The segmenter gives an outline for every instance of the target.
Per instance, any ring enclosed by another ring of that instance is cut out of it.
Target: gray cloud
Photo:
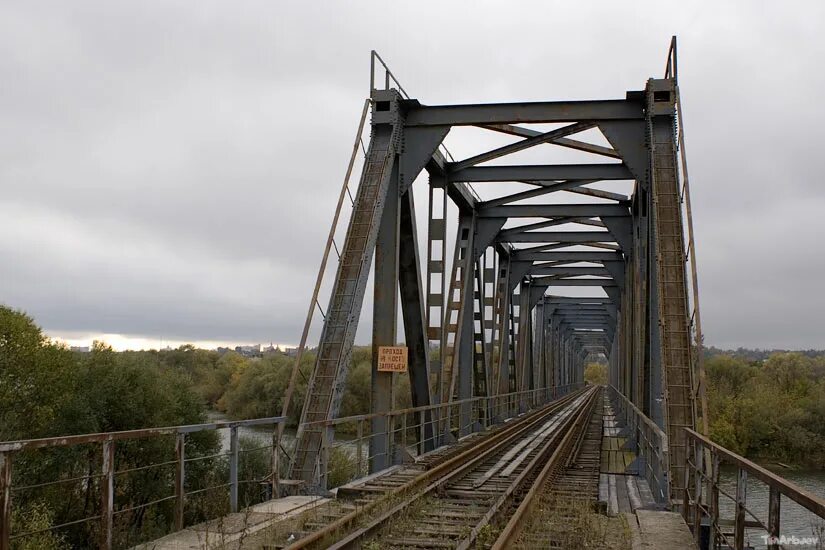
[[[825,300],[817,291],[824,263],[819,236],[825,232],[825,194],[815,170],[825,114],[818,96],[825,79],[818,69],[825,47],[817,27],[825,15],[822,3],[645,3],[632,8],[608,1],[576,5],[561,2],[485,3],[430,3],[180,2],[105,3],[101,2],[7,2],[0,6],[0,251],[0,301],[28,311],[51,333],[106,332],[185,339],[297,342],[368,80],[368,52],[374,47],[388,60],[409,92],[426,104],[619,97],[661,73],[670,34],[680,35],[680,83],[685,109],[706,341],[723,346],[825,347],[818,320]],[[472,152],[498,138],[479,137],[460,142],[456,131],[449,142],[460,152]]]

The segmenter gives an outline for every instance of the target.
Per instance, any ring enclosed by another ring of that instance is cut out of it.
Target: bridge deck
[[[595,503],[598,495],[599,506],[610,518],[620,518],[627,527],[636,548],[695,548],[690,533],[681,515],[666,511],[654,499],[646,480],[636,474],[633,452],[622,450],[624,442],[620,434],[622,427],[616,417],[609,400],[605,398],[591,421],[588,433],[578,451],[577,458],[554,482],[555,493]],[[299,533],[320,528],[343,512],[353,509],[382,494],[452,456],[459,450],[477,446],[479,441],[495,432],[495,429],[463,438],[453,445],[441,448],[417,458],[414,462],[396,466],[353,482],[336,490],[338,498],[300,497],[287,497],[260,504],[243,512],[191,527],[140,547],[164,550],[187,548],[260,548],[273,539],[273,532]],[[535,532],[522,540],[519,547],[532,547],[536,540],[550,541],[550,534]],[[466,515],[467,509],[438,511],[439,522],[443,524],[445,514]],[[470,498],[483,489],[468,485],[461,493]],[[604,518],[604,528],[621,530],[615,519]],[[559,416],[563,417],[568,411],[562,410]],[[453,487],[455,493],[461,487]]]
[[[195,525],[153,541],[136,546],[133,550],[169,550],[229,548],[249,548],[246,542],[252,535],[277,523],[291,519],[309,510],[328,503],[330,499],[316,496],[301,495],[285,497],[264,502],[240,512]]]
[[[616,415],[609,399],[604,396],[602,448],[601,453],[601,471],[599,483],[599,499],[604,505],[609,516],[615,516],[622,513],[632,513],[639,509],[648,510],[664,509],[655,500],[650,487],[645,479],[640,476],[635,462],[637,457],[635,452],[626,448],[627,438],[621,435],[622,426]]]

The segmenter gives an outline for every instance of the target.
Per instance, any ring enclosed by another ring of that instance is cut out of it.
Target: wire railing
[[[319,421],[307,425],[325,428],[326,437],[320,467],[320,485],[328,490],[339,486],[347,481],[367,475],[373,469],[369,466],[377,459],[387,457],[386,463],[397,465],[411,461],[416,457],[422,455],[427,448],[437,448],[455,441],[465,434],[470,435],[484,431],[493,425],[546,404],[579,388],[582,384],[572,384],[567,386],[551,387],[486,397],[477,397],[440,404]],[[371,420],[386,417],[384,437],[375,438],[384,445],[369,444],[377,434],[370,433]],[[439,428],[445,424],[451,426],[448,432],[440,432]],[[447,418],[451,419],[448,424],[443,421]]]
[[[283,416],[248,420],[220,422],[4,442],[0,443],[0,549],[7,550],[43,533],[58,533],[72,527],[85,526],[86,537],[94,538],[88,544],[112,549],[116,522],[123,517],[134,518],[148,509],[170,504],[171,510],[156,511],[160,516],[171,513],[174,529],[182,529],[185,524],[188,503],[193,504],[193,497],[222,489],[228,493],[228,512],[237,512],[239,508],[239,488],[245,484],[271,484],[270,459],[257,477],[241,478],[239,466],[243,455],[263,451],[270,456],[280,451],[273,443],[257,448],[240,448],[239,429],[261,426],[277,427],[285,422]],[[16,502],[36,502],[49,490],[69,502],[79,495],[76,500],[86,502],[80,509],[92,511],[78,517],[67,515],[60,522],[31,529],[15,530],[12,524]],[[191,445],[194,433],[228,431],[229,451],[188,453],[187,448],[197,451],[197,445]],[[175,457],[150,464],[133,464],[124,459],[130,454],[140,456],[147,446],[146,440],[162,440],[161,447]],[[168,489],[168,493],[149,500],[137,495],[127,502],[121,497],[127,487],[133,492],[140,489],[140,480],[129,482],[129,477],[148,474],[142,478],[156,481],[161,489]],[[82,476],[61,470],[61,464],[71,467],[79,461],[68,459],[67,451],[75,451],[74,458],[81,457],[86,471]],[[51,479],[41,480],[46,474],[32,471],[30,465],[47,464],[56,475]],[[28,483],[19,479],[26,471],[38,477],[38,482]],[[205,463],[227,467],[205,469]],[[225,472],[225,478],[216,477],[216,472]],[[18,474],[14,465],[19,461],[21,468]],[[192,517],[204,516],[201,510]],[[126,466],[118,467],[121,462],[128,462]]]
[[[264,418],[4,442],[0,442],[0,549],[8,550],[44,533],[59,533],[72,528],[83,530],[72,533],[72,540],[82,546],[125,547],[205,521],[224,516],[278,495],[278,485],[284,482],[287,453],[281,445],[286,417]],[[373,471],[370,465],[380,455],[390,456],[389,464],[402,464],[423,453],[424,449],[454,442],[462,434],[473,434],[561,397],[581,386],[574,384],[399,410],[338,418],[314,423],[326,428],[320,468],[321,484],[331,490]],[[46,525],[29,528],[14,525],[13,518],[24,503],[37,501],[49,490],[52,498],[78,504],[65,507],[76,511]],[[381,417],[386,419],[386,445],[371,449],[370,421]],[[125,527],[148,517],[165,518],[169,521],[146,534]],[[195,436],[209,432],[225,436],[223,443],[198,441]],[[435,426],[438,418],[450,417],[451,432],[439,434]],[[156,460],[148,464],[136,463],[153,444],[158,452],[150,455]],[[242,445],[241,435],[256,430],[252,444]],[[254,457],[253,467],[245,467],[245,458]],[[462,413],[468,408],[473,412],[468,416]]]
[[[609,386],[608,396],[621,417],[629,444],[637,456],[638,475],[642,475],[647,481],[656,502],[670,506],[670,495],[668,475],[669,469],[669,456],[667,434],[613,386]]]

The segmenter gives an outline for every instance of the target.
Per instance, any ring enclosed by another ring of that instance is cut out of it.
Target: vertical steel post
[[[717,535],[719,520],[719,486],[720,464],[719,455],[712,451],[712,463],[710,495],[711,524],[710,527],[710,546],[713,550],[716,546],[715,543]]]
[[[279,455],[280,451],[280,442],[283,429],[281,426],[287,422],[284,420],[274,426],[273,430],[272,443],[270,462],[271,468],[270,491],[270,498],[276,499],[280,497],[279,485],[280,473],[280,459]]]
[[[428,433],[425,426],[425,411],[421,410],[418,414],[419,418],[419,442],[418,453],[419,455],[424,454],[425,450],[427,447],[427,438],[426,434]],[[432,435],[434,434],[433,430],[428,432]]]
[[[230,500],[230,511],[234,513],[238,512],[238,472],[239,450],[239,446],[238,429],[236,425],[230,428],[230,445],[229,468]]]
[[[700,541],[702,513],[701,505],[703,481],[702,474],[704,470],[703,463],[704,453],[701,447],[697,450],[697,444],[694,440],[693,445],[694,459],[696,463],[694,474],[694,538],[698,547]]]
[[[691,525],[690,516],[692,509],[690,505],[691,500],[690,495],[690,480],[691,456],[694,451],[694,446],[689,444],[685,450],[684,457],[685,463],[683,467],[685,472],[684,479],[682,502],[682,514],[686,524],[689,526]]]
[[[396,342],[396,328],[398,315],[399,261],[400,208],[398,163],[394,162],[380,223],[375,249],[372,357],[371,397],[371,413],[384,413],[390,411],[393,405],[393,384],[394,372],[378,372],[378,352],[380,346],[394,346]],[[389,418],[385,415],[378,415],[371,419],[370,462],[370,473],[385,469],[391,465],[390,446],[388,435],[390,431]]]
[[[176,448],[175,495],[175,510],[174,514],[175,528],[179,531],[183,529],[184,525],[185,493],[184,483],[185,481],[185,443],[186,433],[178,433],[176,437]]]
[[[110,549],[112,545],[114,494],[114,477],[115,443],[111,440],[103,441],[101,492],[101,537],[100,544],[102,549]]]
[[[329,484],[329,472],[331,444],[334,440],[334,428],[330,426],[331,427],[324,427],[323,432],[322,447],[319,459],[320,460],[319,469],[319,476],[320,488],[324,491],[330,489]]]
[[[734,527],[734,550],[744,550],[745,508],[747,488],[747,481],[748,475],[746,470],[738,467],[736,491],[736,503]]]
[[[779,490],[771,486],[769,489],[768,527],[768,535],[776,540],[780,535],[780,500],[781,496]],[[778,544],[771,543],[767,545],[769,550],[778,550],[781,546]]]
[[[356,431],[357,429],[356,438],[357,443],[356,456],[358,477],[362,477],[363,453],[363,426],[364,420],[359,419],[356,424]]]
[[[406,413],[401,415],[401,448],[400,459],[403,463],[403,458],[407,450],[407,417]]]
[[[0,454],[0,550],[10,550],[11,513],[11,488],[12,480],[11,476],[12,466],[12,454],[4,452]]]

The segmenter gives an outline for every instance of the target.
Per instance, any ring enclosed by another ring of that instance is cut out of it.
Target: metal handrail
[[[793,501],[821,519],[825,519],[825,500],[811,493],[755,463],[727,449],[694,430],[686,428],[688,447],[684,493],[684,505],[682,511],[685,520],[691,527],[697,542],[700,537],[702,519],[708,518],[711,530],[712,548],[717,548],[715,540],[723,540],[727,546],[738,549],[743,548],[745,543],[745,531],[747,527],[761,529],[767,533],[769,550],[779,548],[781,500],[783,496]],[[755,513],[747,507],[747,483],[749,478],[753,478],[767,485],[769,490],[768,517],[765,523]],[[720,516],[719,497],[720,493],[735,503],[733,541],[720,529]],[[737,470],[736,495],[730,495],[719,486],[720,463],[732,464]],[[751,516],[755,521],[746,521],[746,515]]]
[[[262,480],[239,480],[239,456],[242,452],[239,445],[239,428],[272,424],[274,432],[287,421],[285,416],[242,420],[224,421],[131,430],[62,436],[0,442],[0,550],[9,550],[12,541],[93,521],[100,521],[98,547],[111,549],[116,516],[174,499],[174,523],[177,530],[184,528],[185,504],[187,497],[215,489],[228,488],[231,512],[238,512],[239,484]],[[11,518],[13,494],[54,485],[70,483],[89,483],[88,491],[92,491],[91,480],[95,480],[99,486],[100,513],[34,530],[12,534]],[[100,471],[83,476],[14,486],[12,475],[14,457],[21,452],[47,449],[64,448],[97,443],[102,449]],[[147,503],[115,509],[116,479],[124,474],[168,466],[175,466],[173,494]],[[115,450],[117,442],[158,437],[173,436],[175,441],[175,460],[117,470]],[[191,462],[227,458],[229,467],[228,482],[186,492],[185,485],[187,464]],[[209,455],[186,457],[186,437],[193,433],[228,429],[230,433],[230,451]],[[270,450],[274,456],[279,453],[279,448],[274,444]]]
[[[438,404],[434,404],[402,409],[398,409],[384,412],[369,413],[325,420],[314,421],[305,423],[305,426],[332,426],[336,425],[381,417],[392,417],[427,411],[431,411],[464,404],[477,403],[494,400],[503,400],[515,397],[521,397],[529,395],[540,395],[545,392],[552,391],[563,391],[567,388],[571,388],[579,384],[569,384],[561,386],[553,386],[542,388],[489,396],[468,398],[460,400],[456,400]]]
[[[120,431],[72,435],[0,442],[0,453],[5,453],[50,447],[67,447],[87,443],[94,443],[132,439],[139,439],[165,435],[186,434],[220,429],[280,424],[286,422],[286,417],[279,416],[233,421],[225,421],[188,425],[183,425]]]
[[[677,38],[674,34],[672,37],[667,56],[667,62],[665,72],[665,78],[673,78],[678,84],[678,73],[677,50]]]
[[[639,473],[645,477],[657,501],[664,504],[670,504],[669,453],[668,438],[665,432],[616,388],[611,385],[609,389],[616,405],[624,418],[624,424],[629,432],[628,437],[642,463],[643,471]]]

